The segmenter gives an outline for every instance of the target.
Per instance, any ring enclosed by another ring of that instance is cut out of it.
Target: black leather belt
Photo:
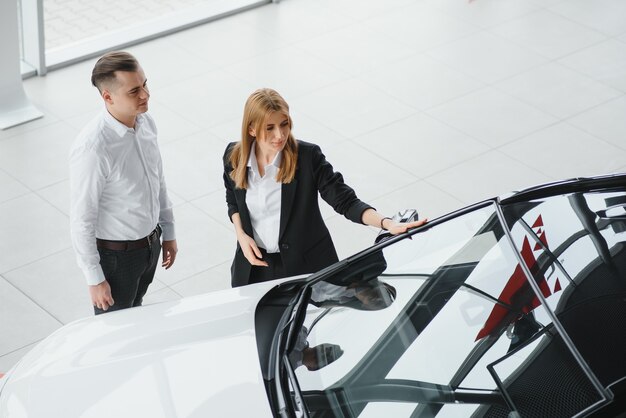
[[[137,240],[127,241],[121,241],[105,240],[96,238],[97,246],[98,248],[117,251],[125,251],[144,248],[151,247],[154,241],[158,241],[160,237],[161,231],[160,226],[157,226],[149,235],[143,238]]]

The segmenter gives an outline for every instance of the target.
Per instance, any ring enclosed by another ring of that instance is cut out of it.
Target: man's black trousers
[[[98,248],[101,266],[105,277],[111,288],[114,304],[105,311],[94,306],[95,315],[136,306],[141,306],[143,298],[154,277],[161,250],[160,240],[154,240],[152,245],[137,249],[122,251]]]

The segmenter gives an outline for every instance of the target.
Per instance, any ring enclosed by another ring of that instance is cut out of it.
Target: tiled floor
[[[221,157],[226,143],[237,138],[242,107],[248,93],[261,86],[276,87],[291,104],[296,137],[319,143],[333,164],[362,197],[387,214],[413,206],[429,219],[483,198],[544,181],[626,170],[626,2],[617,0],[284,0],[129,49],[144,65],[152,90],[151,111],[157,120],[167,180],[174,201],[180,253],[173,269],[159,272],[146,302],[154,303],[227,287],[235,240],[223,202]],[[68,231],[68,148],[81,127],[103,106],[89,81],[93,60],[25,81],[27,93],[47,115],[41,120],[0,132],[0,371],[7,369],[38,341],[65,323],[91,314],[86,286],[75,262]],[[342,258],[370,244],[378,231],[350,223],[324,206],[323,210]]]

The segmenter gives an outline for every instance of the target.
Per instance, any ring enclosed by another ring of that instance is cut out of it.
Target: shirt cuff
[[[102,282],[106,279],[100,265],[99,264],[96,268],[88,270],[85,270],[84,272],[88,285],[93,286],[100,284]]]
[[[165,241],[171,241],[176,239],[174,223],[167,223],[165,224],[160,224],[162,231],[162,240]]]

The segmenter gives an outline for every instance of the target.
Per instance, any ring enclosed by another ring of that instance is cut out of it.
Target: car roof
[[[504,197],[500,197],[499,203],[504,205],[548,197],[555,195],[585,191],[604,190],[612,188],[626,187],[626,173],[617,173],[608,175],[588,177],[580,177],[538,185],[513,193]]]

